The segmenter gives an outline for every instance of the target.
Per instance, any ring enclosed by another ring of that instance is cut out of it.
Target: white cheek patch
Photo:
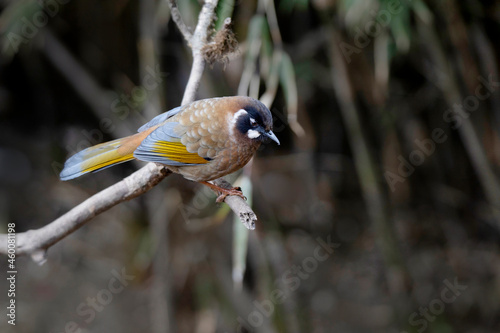
[[[259,137],[262,134],[257,131],[252,129],[251,129],[247,131],[247,135],[250,139],[254,139]]]
[[[244,116],[248,114],[249,113],[245,110],[243,109],[239,109],[231,118],[230,113],[226,119],[227,119],[231,137],[234,137],[234,130],[238,120],[241,116]]]
[[[236,124],[237,121],[239,117],[243,116],[248,114],[246,110],[242,109],[241,109],[237,111],[234,115],[232,119],[232,123],[235,124]]]

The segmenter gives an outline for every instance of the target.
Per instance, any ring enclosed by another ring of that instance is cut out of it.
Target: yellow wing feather
[[[160,141],[156,141],[153,145],[153,152],[172,161],[189,164],[204,164],[209,162],[195,153],[188,152],[186,147],[180,142]]]

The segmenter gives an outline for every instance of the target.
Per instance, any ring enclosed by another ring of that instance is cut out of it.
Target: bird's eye
[[[250,118],[250,123],[252,127],[257,127],[258,125],[256,121],[252,118]]]

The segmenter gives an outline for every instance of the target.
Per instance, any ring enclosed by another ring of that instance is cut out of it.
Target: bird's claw
[[[228,196],[232,196],[232,195],[241,197],[242,199],[246,200],[248,199],[244,196],[240,187],[235,187],[231,189],[226,189],[220,188],[219,191],[220,195],[217,197],[216,202],[218,203],[222,203],[225,199]]]

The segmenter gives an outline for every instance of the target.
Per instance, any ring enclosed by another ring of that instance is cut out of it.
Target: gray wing
[[[181,108],[180,106],[173,109],[163,113],[155,117],[147,123],[142,126],[138,129],[138,132],[141,132],[147,129],[157,125],[165,121],[169,118],[175,115],[181,111],[182,107]]]
[[[154,162],[174,166],[184,166],[208,163],[209,159],[202,157],[196,152],[190,152],[181,141],[180,135],[173,130],[180,124],[176,122],[169,122],[156,129],[144,139],[137,149],[134,152],[134,157],[140,160],[148,162]]]

